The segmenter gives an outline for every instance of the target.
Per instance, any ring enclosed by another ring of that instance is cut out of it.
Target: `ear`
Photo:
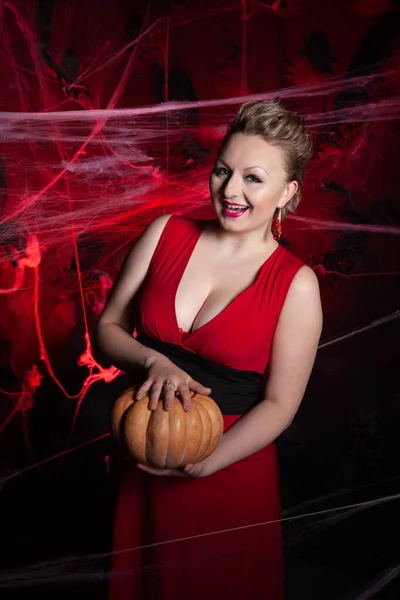
[[[299,186],[297,181],[294,180],[288,183],[287,183],[284,189],[284,193],[281,197],[279,202],[279,206],[283,207],[290,201],[293,196],[298,190]]]

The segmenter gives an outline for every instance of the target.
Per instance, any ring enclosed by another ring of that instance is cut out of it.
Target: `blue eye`
[[[256,183],[260,183],[261,181],[257,176],[253,175],[249,175],[245,178],[248,179],[252,182]]]
[[[227,169],[222,167],[215,167],[213,173],[218,176],[222,175],[224,176],[229,174],[229,173]]]

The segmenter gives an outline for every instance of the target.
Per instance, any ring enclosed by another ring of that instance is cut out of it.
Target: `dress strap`
[[[175,215],[172,215],[167,222],[163,230],[149,266],[149,272],[153,277],[161,268],[164,272],[170,270],[178,272],[180,265],[186,265],[186,258],[191,252],[201,232],[201,222],[197,222],[187,218]]]

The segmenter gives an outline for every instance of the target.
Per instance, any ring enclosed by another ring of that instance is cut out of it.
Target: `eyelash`
[[[261,181],[257,176],[253,175],[249,175],[245,178],[253,178],[253,183],[261,183]]]
[[[218,175],[217,176],[230,174],[228,173],[230,172],[226,169],[222,167],[218,167],[214,169],[214,174]],[[246,176],[246,179],[252,178],[252,183],[261,183],[261,181],[257,176],[253,175],[249,174],[251,175]]]

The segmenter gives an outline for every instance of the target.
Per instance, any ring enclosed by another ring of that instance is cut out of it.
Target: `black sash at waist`
[[[261,397],[261,383],[262,377],[258,372],[238,370],[209,360],[180,346],[152,338],[143,333],[139,333],[136,339],[142,344],[164,355],[196,381],[212,390],[210,395],[217,404],[224,415],[241,415],[247,412],[258,403]]]

